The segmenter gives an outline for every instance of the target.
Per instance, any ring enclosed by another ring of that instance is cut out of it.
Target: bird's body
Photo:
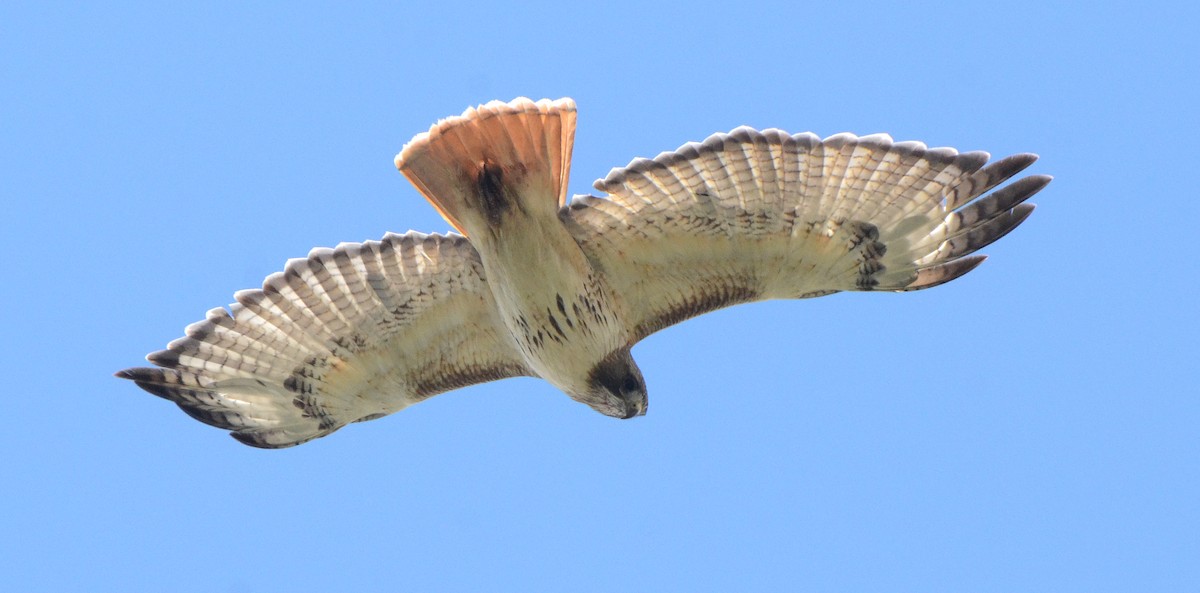
[[[215,309],[164,350],[147,357],[160,368],[132,368],[117,374],[177,403],[196,419],[230,430],[241,442],[262,447],[288,447],[332,432],[349,422],[376,418],[453,388],[511,376],[538,376],[605,415],[626,418],[646,413],[646,386],[629,348],[654,331],[713,309],[754,300],[813,297],[844,290],[915,290],[947,282],[975,268],[984,258],[970,254],[1016,227],[1033,209],[1023,201],[1050,182],[1047,176],[1029,176],[984,197],[980,196],[1033,162],[1034,155],[1018,155],[986,165],[989,155],[892,142],[885,136],[819,138],[742,128],[615,170],[595,185],[611,196],[565,198],[575,120],[574,102],[519,99],[509,103],[494,102],[441,121],[404,147],[395,164],[463,235],[387,235],[383,240],[316,250],[265,280],[262,290],[240,291],[229,311]]]
[[[396,165],[457,228],[469,238],[478,252],[501,319],[529,369],[576,399],[608,415],[627,418],[645,412],[644,386],[635,368],[624,369],[621,379],[634,372],[638,386],[626,397],[595,387],[595,374],[602,363],[634,365],[628,352],[633,342],[609,288],[558,216],[565,199],[566,177],[574,131],[575,111],[573,101],[496,103],[441,122],[409,143],[396,158]]]

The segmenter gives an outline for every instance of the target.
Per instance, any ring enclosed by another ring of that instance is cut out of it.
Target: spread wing
[[[295,445],[330,433],[350,422],[375,419],[442,392],[476,383],[529,373],[498,318],[477,252],[462,236],[427,235],[411,232],[404,235],[389,234],[382,240],[313,250],[306,259],[289,260],[284,272],[269,275],[261,289],[240,291],[229,311],[219,307],[208,312],[206,319],[187,327],[186,335],[146,358],[160,368],[132,368],[117,373],[152,393],[173,401],[195,419],[230,431],[241,442],[258,447],[275,448]]]
[[[772,128],[761,132],[743,127],[650,159],[637,159],[594,184],[610,197],[577,196],[560,215],[595,266],[603,271],[615,295],[623,301],[636,339],[698,314],[734,304],[766,299],[815,297],[845,290],[907,291],[936,286],[969,272],[985,259],[972,253],[1010,232],[1032,212],[1034,206],[1022,203],[1050,181],[1049,176],[1027,176],[985,197],[979,197],[1037,160],[1034,154],[1018,154],[984,166],[991,157],[983,152],[960,153],[948,148],[929,149],[917,142],[894,143],[887,135],[859,137],[844,133],[822,140],[809,133],[793,135]]]

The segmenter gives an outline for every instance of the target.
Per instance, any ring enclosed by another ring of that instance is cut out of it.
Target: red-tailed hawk
[[[572,100],[492,102],[441,121],[409,142],[395,159],[396,166],[462,235],[388,234],[382,240],[320,248],[266,278],[261,289],[239,291],[229,309],[215,308],[165,349],[146,358],[158,368],[130,368],[116,374],[172,401],[197,420],[228,430],[242,443],[259,447],[287,447],[332,433],[348,423],[382,417],[447,390],[513,376],[538,376],[605,415],[627,419],[647,412],[647,389],[629,348],[651,333],[691,317],[726,306],[760,300],[808,298],[843,291],[910,291],[936,286],[969,272],[985,259],[973,253],[1011,231],[1034,210],[1025,200],[1050,182],[1050,176],[1030,175],[980,198],[1036,160],[1035,154],[1018,154],[987,164],[990,155],[893,141],[886,135],[828,137],[742,127],[614,170],[594,186],[608,197],[566,196],[577,110]]]

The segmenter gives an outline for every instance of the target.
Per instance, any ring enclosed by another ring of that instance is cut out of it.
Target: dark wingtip
[[[153,380],[161,376],[161,370],[156,368],[140,367],[131,367],[116,372],[113,376],[117,378],[138,382]]]
[[[301,440],[292,442],[278,443],[272,443],[265,439],[261,435],[254,432],[247,432],[235,431],[228,434],[240,443],[248,446],[260,449],[282,449],[294,447],[324,435],[319,435]]]
[[[262,449],[267,449],[274,448],[264,444],[262,441],[258,440],[251,434],[236,432],[230,432],[229,435],[240,443],[249,446]]]
[[[162,398],[173,401],[178,401],[177,392],[181,388],[177,385],[170,385],[163,383],[164,374],[161,369],[141,367],[129,368],[117,372],[113,375],[118,378],[134,381],[136,385],[147,392]]]
[[[909,291],[926,289],[941,285],[956,279],[974,270],[987,259],[986,255],[978,254],[963,257],[947,261],[918,270],[917,278],[909,285],[898,290]]]
[[[179,353],[169,349],[153,352],[146,357],[149,362],[158,366],[165,368],[174,368],[179,366]]]
[[[1026,152],[1014,154],[996,161],[995,165],[1002,165],[998,169],[1005,170],[1009,176],[1017,173],[1031,165],[1040,158],[1038,154]]]

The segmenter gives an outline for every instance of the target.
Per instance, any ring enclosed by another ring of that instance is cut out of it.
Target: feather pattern
[[[468,227],[483,228],[495,223],[478,220],[488,209],[473,200],[478,197],[476,186],[484,170],[488,168],[505,174],[504,183],[512,187],[518,196],[536,196],[549,188],[552,200],[527,199],[521,205],[538,210],[560,207],[565,203],[576,118],[575,103],[569,99],[532,101],[526,97],[508,103],[493,101],[479,107],[467,109],[462,115],[441,120],[427,132],[419,134],[406,144],[395,158],[395,164],[447,221],[462,233],[469,235]]]
[[[929,148],[918,142],[895,143],[885,134],[860,137],[842,133],[822,140],[809,133],[791,135],[776,129],[760,131],[742,127],[649,159],[638,158],[594,184],[609,197],[577,196],[561,216],[594,265],[603,271],[618,298],[625,302],[637,340],[673,323],[717,308],[755,300],[819,296],[845,290],[916,290],[947,282],[975,268],[984,258],[970,255],[1018,226],[1034,208],[1023,202],[1051,181],[1048,176],[1029,176],[987,196],[979,197],[1037,160],[1034,154],[1020,154],[985,165],[990,157],[984,152],[959,153],[951,148]]]
[[[500,321],[477,254],[463,236],[427,235],[411,232],[404,235],[388,234],[383,240],[314,249],[307,258],[290,260],[283,271],[267,277],[261,289],[239,291],[229,311],[219,307],[208,312],[205,320],[188,326],[184,336],[146,358],[159,368],[130,368],[117,375],[178,404],[186,413],[203,422],[233,431],[233,436],[250,445],[273,448],[295,445],[332,432],[350,422],[378,418],[444,391],[484,381],[529,374]]]
[[[266,278],[260,289],[238,291],[230,308],[214,308],[164,349],[146,357],[155,366],[127,369],[116,374],[176,404],[196,420],[228,430],[247,445],[279,449],[329,434],[350,422],[375,419],[451,389],[512,376],[539,376],[601,413],[627,419],[646,412],[645,384],[628,348],[654,331],[717,308],[765,299],[814,297],[849,290],[911,291],[943,284],[973,270],[986,258],[976,252],[1022,224],[1034,208],[1025,202],[1051,180],[1036,174],[999,187],[1036,160],[1035,154],[1019,154],[989,163],[990,155],[894,141],[885,134],[817,136],[741,127],[614,170],[594,185],[608,197],[579,196],[565,203],[575,125],[575,102],[520,99],[507,103],[494,101],[443,120],[409,142],[396,158],[396,165],[461,235],[387,234],[382,240],[315,249]]]

